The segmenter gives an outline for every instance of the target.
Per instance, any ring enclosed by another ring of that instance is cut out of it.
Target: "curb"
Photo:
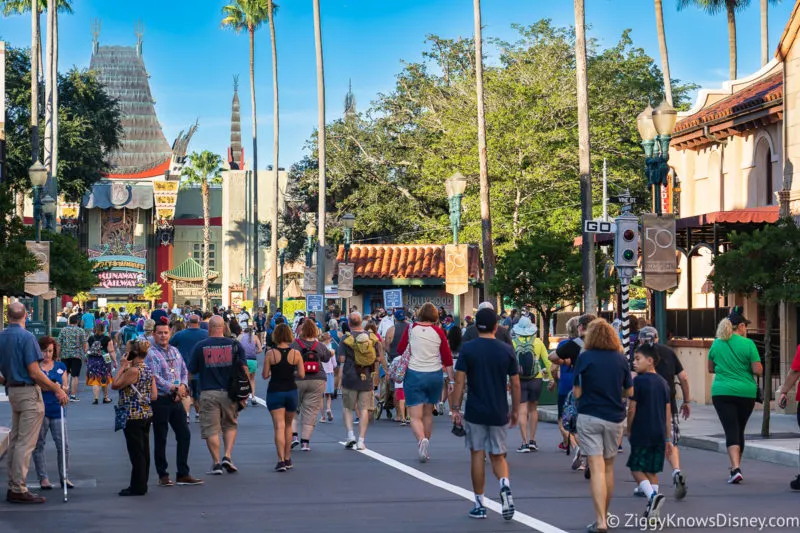
[[[784,448],[765,441],[748,441],[743,453],[743,458],[771,463],[789,467],[797,467],[800,457],[797,451]],[[697,436],[681,435],[680,442],[681,447],[698,449],[720,453],[727,454],[725,440],[708,436]],[[552,423],[557,423],[557,412],[550,408],[539,407],[539,422]],[[792,438],[792,445],[797,444]]]

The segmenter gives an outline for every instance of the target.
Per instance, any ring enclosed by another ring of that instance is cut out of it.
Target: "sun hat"
[[[527,337],[532,336],[536,334],[538,330],[537,326],[531,321],[529,317],[523,316],[518,322],[512,329],[513,333],[519,336]]]

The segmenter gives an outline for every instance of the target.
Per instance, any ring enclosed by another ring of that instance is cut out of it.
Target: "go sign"
[[[584,222],[584,233],[616,233],[616,224],[610,221],[588,220]]]

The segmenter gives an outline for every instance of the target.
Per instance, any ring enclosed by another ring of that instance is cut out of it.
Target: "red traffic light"
[[[624,231],[623,235],[623,239],[626,241],[633,241],[635,237],[635,232],[631,229],[629,229]]]

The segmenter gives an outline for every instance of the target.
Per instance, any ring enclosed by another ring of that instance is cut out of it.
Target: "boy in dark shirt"
[[[658,473],[662,471],[665,457],[671,450],[671,425],[669,385],[655,370],[658,363],[658,353],[652,345],[646,344],[637,348],[634,359],[634,369],[638,375],[633,381],[634,393],[629,403],[628,414],[628,436],[631,447],[631,451],[627,464],[644,495],[648,497],[648,503],[644,514],[645,518],[657,517],[666,497],[658,493]]]

